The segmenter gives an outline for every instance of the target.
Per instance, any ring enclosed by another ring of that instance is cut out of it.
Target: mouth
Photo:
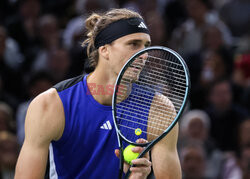
[[[131,66],[130,67],[135,70],[137,71],[141,71],[143,67],[142,65],[137,65],[139,64],[134,65],[136,64],[131,64]]]

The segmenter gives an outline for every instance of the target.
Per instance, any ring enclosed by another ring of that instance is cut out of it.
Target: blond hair
[[[98,49],[96,49],[94,45],[95,39],[97,35],[99,32],[110,24],[121,19],[126,19],[130,18],[137,17],[142,19],[141,15],[136,12],[124,8],[122,9],[112,9],[102,14],[93,13],[86,19],[85,24],[87,31],[87,39],[83,42],[83,46],[87,45],[87,53],[89,60],[89,66],[95,68],[98,62],[99,55],[98,53]]]

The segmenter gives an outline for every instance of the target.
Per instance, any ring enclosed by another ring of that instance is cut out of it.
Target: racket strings
[[[142,121],[147,122],[147,120],[139,118],[143,116],[144,117],[148,117],[148,114],[144,112],[145,115],[143,115],[143,112],[140,113],[140,117],[137,117],[133,115],[130,115],[129,113],[131,113],[131,110],[135,110],[132,108],[127,107],[127,108],[123,110],[123,112],[122,112],[117,111],[117,114],[121,114],[122,117],[124,111],[125,112],[128,112],[128,114],[127,113],[126,116],[133,117]],[[172,116],[171,113],[167,114],[161,113],[165,115],[164,116],[164,117],[158,117],[158,118],[153,121],[148,121],[148,123],[153,123],[151,124],[156,123],[161,121],[165,121],[164,118],[165,117],[169,117],[170,118],[176,115],[175,113],[172,113]],[[122,119],[123,119],[123,118],[119,116],[117,117]],[[140,109],[139,111],[136,112],[142,111]],[[124,120],[126,120],[125,117]],[[139,122],[134,122],[137,123]],[[166,125],[161,125],[164,126]],[[160,120],[161,119],[163,120]]]
[[[159,68],[159,67],[157,68],[156,66],[154,69],[154,66],[149,66],[148,64],[147,68],[148,67],[147,71],[154,71],[154,73],[159,75],[159,78],[162,74],[166,74],[166,71],[164,69],[165,66],[163,66]],[[180,79],[184,79],[182,78],[185,77],[185,73],[182,73],[184,72],[180,70],[182,69],[179,69],[175,67],[176,68],[172,68],[174,71],[170,73],[178,76],[180,76],[179,80]],[[136,66],[140,65],[139,63],[135,63],[135,65],[133,62],[133,66],[138,67]],[[150,62],[150,65],[158,64],[159,63]],[[171,69],[171,67],[167,68],[170,69]],[[162,73],[159,73],[160,72]]]
[[[148,67],[152,67],[156,66],[156,67],[158,66],[157,70],[158,68],[158,70],[162,68],[162,71],[164,71],[164,69],[168,68],[169,70],[170,68],[171,70],[170,64],[175,65],[177,66],[175,68],[171,68],[174,70],[177,72],[178,72],[178,71],[183,73],[183,71],[181,69],[182,66],[179,64],[172,62],[165,64],[160,65],[158,61],[157,63],[155,60],[151,60],[153,61],[147,62],[145,63],[150,63],[151,66],[146,66]],[[144,67],[144,63],[138,62],[133,62],[132,68],[133,67],[137,67],[138,69],[142,68],[143,65]],[[170,65],[168,67],[166,67],[166,65]],[[151,57],[149,57],[153,59],[155,58]],[[164,68],[165,66],[166,68]]]
[[[131,101],[131,103],[127,105],[126,104],[126,108],[128,106],[133,106],[130,108],[128,108],[132,110],[132,108],[133,110],[135,105],[136,107],[137,108],[142,110],[144,108],[139,106],[141,103],[142,102],[143,102],[147,105],[151,105],[151,103],[149,102],[147,102],[142,99],[140,99],[142,100],[138,99],[135,101]],[[172,108],[170,105],[165,108],[166,109],[171,110]],[[156,104],[155,106],[157,107],[161,107],[163,105]],[[176,103],[178,102],[174,103],[178,106],[182,105],[180,104],[182,103]],[[130,96],[132,97],[136,97],[138,96],[132,95]],[[163,112],[165,112],[165,110],[160,110]],[[122,101],[122,98],[121,99]]]
[[[162,75],[158,74],[154,74],[149,72],[147,73],[148,77],[143,80],[147,82],[154,83],[158,83],[160,82],[164,84],[165,82],[163,77],[159,77]],[[184,89],[186,87],[183,85],[186,85],[185,81],[183,81],[183,77],[185,77],[185,75],[181,76],[181,78],[176,77],[177,80],[181,80],[176,83],[180,84],[178,85],[179,87]],[[133,75],[134,74],[129,75],[131,74],[128,74],[128,77],[132,77]],[[152,81],[155,80],[157,78],[158,77],[157,81]],[[166,75],[165,79],[167,77]],[[140,83],[142,81],[141,79]],[[146,83],[148,84],[150,83]]]
[[[180,94],[181,95],[185,92],[185,88],[182,86],[179,87],[181,88],[171,88],[176,90],[171,94],[172,96],[173,97],[180,98]],[[136,83],[139,85],[144,85],[145,90],[144,91],[145,92],[148,90],[157,89],[158,85],[153,85],[155,84],[150,85],[150,87],[145,86],[145,85],[149,85],[149,83],[145,82],[144,81],[144,80],[141,81]],[[127,90],[123,90],[121,87],[120,92],[125,93],[127,92]],[[163,87],[165,88],[169,87],[165,84],[162,84],[162,89]],[[144,96],[151,97],[149,96],[145,93],[145,94]],[[180,99],[180,103],[181,102],[184,100]],[[178,85],[176,84],[176,86],[180,86]],[[139,89],[141,90],[143,91],[143,89]],[[128,82],[127,84],[129,84]],[[131,95],[133,95],[132,93]],[[122,99],[121,97],[120,99]]]
[[[149,142],[153,140],[164,132],[171,124],[174,120],[176,115],[180,109],[182,105],[186,90],[186,78],[183,66],[175,56],[170,53],[158,53],[161,52],[156,50],[146,54],[147,59],[143,60],[140,58],[136,58],[125,71],[120,81],[120,85],[124,87],[119,90],[119,93],[116,100],[117,114],[117,122],[121,133],[130,141],[135,142],[135,140],[143,135],[136,136],[134,131],[139,128]],[[130,87],[133,82],[135,87]],[[125,87],[132,88],[131,91]],[[131,132],[127,132],[128,129]]]
[[[183,69],[183,67],[179,60],[173,55],[169,53],[164,55],[163,54],[163,58],[156,57],[148,55],[154,61],[155,59],[162,60],[161,63],[166,65],[168,66],[164,66],[165,71],[165,76],[162,80],[166,80],[168,84],[168,86],[172,86],[171,87],[172,92],[170,92],[169,91],[168,96],[180,98],[183,101],[186,89],[186,78],[185,73]],[[153,70],[151,66],[147,66],[150,70],[154,71],[154,75],[155,74],[157,74],[159,70],[160,69],[157,69]],[[166,59],[170,59],[168,60],[164,60],[164,58]],[[172,95],[175,93],[176,93],[176,95]],[[149,59],[150,63],[153,63],[150,61]],[[157,78],[157,77],[158,76],[154,77]],[[156,81],[159,82],[159,80]],[[164,84],[164,82],[161,83]]]
[[[178,67],[172,68],[176,70],[171,72],[164,70],[159,70],[164,68],[162,67],[166,67],[164,66],[160,67],[162,68],[155,68],[150,65],[146,66],[149,69],[146,69],[148,75],[146,76],[148,77],[144,79],[150,78],[152,82],[155,79],[159,79],[156,81],[160,81],[158,80],[162,79],[161,83],[165,83],[166,78],[173,77],[171,76],[175,75],[176,82],[180,84],[179,87],[183,87],[184,88],[186,84],[185,82],[186,82],[185,78],[185,74],[182,69],[177,69],[181,67],[179,64],[178,68],[176,68]],[[135,65],[133,62],[133,66],[139,65],[138,64],[136,61]],[[165,77],[161,77],[164,75],[165,75]],[[149,63],[152,64],[152,62]],[[171,69],[171,67],[168,68]]]
[[[118,126],[123,127],[124,127],[133,131],[137,129],[138,128],[134,128],[130,127],[124,125],[118,124]],[[147,134],[153,135],[153,136],[157,137],[159,136],[154,133],[142,131],[142,133]]]
[[[152,129],[156,129],[159,130],[163,132],[166,128],[167,127],[172,123],[170,122],[169,121],[166,125],[162,125],[158,123],[154,122],[148,122],[152,124],[156,124],[160,127],[153,127],[151,126]],[[149,124],[144,124],[139,122],[135,122],[131,120],[127,119],[123,119],[129,122],[133,122],[138,124],[141,125],[142,125],[147,127],[148,125]],[[128,116],[136,118],[136,117],[129,115]],[[148,131],[143,131],[143,130],[141,131],[146,133]],[[123,125],[119,124],[117,125],[121,126]]]
[[[165,81],[167,76],[163,78],[161,75],[156,75],[149,72],[146,73],[148,74],[143,74],[146,76],[139,81],[137,81],[138,85],[139,83],[143,84],[143,81],[145,85],[147,85],[151,84],[156,86],[160,84],[159,83],[165,87],[170,85],[165,83],[167,82]],[[184,80],[185,76],[184,74],[181,78],[176,77],[175,79],[180,81],[176,81],[175,86],[178,87],[174,89],[179,90],[183,89],[182,90],[183,94],[185,91],[186,84]],[[122,82],[124,85],[125,87],[128,83],[129,85],[131,82],[127,80],[123,80]],[[126,77],[129,78],[133,77],[134,74],[130,73],[132,74],[127,74]]]

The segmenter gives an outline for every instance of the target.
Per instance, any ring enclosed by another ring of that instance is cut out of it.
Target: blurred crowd
[[[24,124],[26,112],[30,101],[39,94],[51,87],[59,81],[85,73],[91,72],[86,55],[86,49],[80,45],[85,38],[84,20],[92,11],[101,12],[113,8],[129,8],[141,13],[145,20],[150,30],[153,45],[159,45],[171,48],[178,52],[184,59],[189,67],[192,85],[189,102],[179,123],[180,125],[178,148],[183,174],[183,178],[192,179],[204,178],[219,179],[245,179],[250,178],[250,47],[250,0],[244,0],[112,0],[0,0],[0,7],[0,179],[6,179],[13,178],[16,160],[24,139]]]

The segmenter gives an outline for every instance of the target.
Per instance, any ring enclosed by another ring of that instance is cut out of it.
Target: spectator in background
[[[79,43],[85,40],[85,36],[81,33],[83,33],[83,31],[79,31],[75,33],[74,34],[73,39],[73,43],[69,50],[70,58],[71,58],[71,62],[70,71],[72,76],[77,76],[86,72],[84,70],[85,68],[85,64],[87,60],[87,47],[85,46],[82,47]]]
[[[218,24],[206,24],[203,28],[202,35],[202,44],[201,48],[194,52],[190,54],[185,58],[190,71],[191,81],[192,86],[191,91],[191,108],[198,108],[202,109],[207,105],[206,102],[207,90],[209,86],[214,80],[219,78],[226,77],[231,78],[232,73],[233,69],[233,56],[234,52],[231,46],[228,45],[223,38],[223,32]]]
[[[41,5],[39,0],[21,0],[19,6],[18,5],[19,8],[16,14],[8,18],[6,22],[9,34],[12,37],[17,41],[20,47],[22,53],[24,54],[25,58],[23,69],[25,71],[29,70],[31,64],[38,51],[40,43],[39,44],[38,32],[38,28],[39,16],[41,12]]]
[[[169,43],[168,42],[171,38],[173,31],[183,23],[188,17],[187,18],[187,13],[185,8],[185,4],[184,1],[180,0],[173,0],[175,1],[170,0],[166,5],[164,9],[163,15],[166,26],[167,42],[165,43]]]
[[[250,177],[250,143],[248,143],[248,144],[241,148],[241,150],[239,154],[239,164],[241,168],[242,172],[242,179],[249,179]]]
[[[71,57],[67,49],[61,47],[49,51],[47,58],[44,58],[44,66],[38,69],[34,68],[31,73],[35,73],[41,71],[41,70],[46,71],[51,74],[56,82],[57,82],[73,76],[70,70],[71,70],[71,66],[72,60],[71,62]]]
[[[183,175],[183,179],[201,179],[205,178],[206,157],[206,156],[205,152],[202,146],[198,143],[189,141],[189,145],[188,145],[184,147],[180,150],[180,158],[182,169]]]
[[[19,104],[16,115],[17,131],[17,137],[20,148],[21,147],[23,143],[24,139],[24,126],[26,113],[29,105],[32,99],[33,99],[39,94],[45,91],[54,85],[54,81],[51,75],[44,71],[42,71],[32,74],[29,80],[27,87],[28,96],[28,100],[24,102]]]
[[[207,50],[199,54],[195,54],[190,56],[187,63],[191,70],[191,81],[192,85],[191,94],[191,107],[194,108],[200,108],[200,109],[204,108],[207,104],[207,95],[209,87],[216,79],[218,79],[226,77],[230,78],[232,73],[231,71],[232,67],[228,61],[231,61],[228,53],[222,49],[216,50]]]
[[[233,36],[237,38],[237,37],[241,37],[244,35],[245,35],[249,28],[250,18],[250,4],[249,0],[232,0],[223,5],[221,9],[219,9],[220,16],[222,19],[227,25],[232,33]]]
[[[211,136],[215,141],[217,146],[223,151],[237,151],[237,129],[241,121],[248,115],[246,110],[233,103],[233,99],[231,83],[228,79],[218,79],[213,82],[209,90],[208,96],[208,100],[209,104],[206,108],[206,112],[207,112],[211,119]]]
[[[48,0],[42,0],[41,2],[40,0],[40,5],[43,14],[52,14],[52,12],[54,16],[60,20],[59,25],[60,23],[60,27],[63,26],[65,26],[66,21],[68,21],[68,19],[72,17],[72,14],[74,14],[71,9],[72,7],[72,5],[75,0],[74,1],[70,0],[52,0],[54,1]]]
[[[19,70],[23,62],[23,56],[20,52],[19,50],[19,46],[15,40],[8,36],[7,32],[5,27],[0,25],[0,54],[2,57],[6,65],[12,70]]]
[[[233,76],[233,82],[234,96],[236,100],[237,103],[243,107],[247,108],[249,112],[250,110],[250,51],[248,52],[236,55],[235,60]]]
[[[22,96],[22,92],[21,94],[22,88],[21,82],[22,80],[22,76],[20,73],[19,69],[22,59],[21,55],[18,51],[17,47],[14,41],[10,38],[7,35],[6,29],[2,26],[0,26],[0,77],[2,81],[1,83],[2,83],[1,87],[3,91],[14,97],[18,100],[20,100]]]
[[[84,22],[87,15],[95,11],[97,11],[101,12],[107,10],[112,7],[116,6],[115,2],[112,0],[105,1],[101,0],[76,0],[74,4],[74,8],[76,12],[76,16],[74,18],[70,19],[62,33],[63,35],[63,46],[68,50],[70,54],[71,62],[70,72],[72,76],[76,76],[85,72],[85,71],[82,70],[85,69],[85,63],[87,63],[87,52],[86,48],[81,46],[82,42],[86,39],[86,31]]]
[[[223,154],[215,145],[214,141],[211,139],[210,134],[210,119],[206,112],[202,110],[194,109],[196,110],[191,110],[185,113],[182,118],[180,122],[180,139],[178,143],[178,148],[181,150],[191,142],[194,141],[200,144],[203,149],[205,153],[205,157],[204,162],[206,165],[204,169],[204,174],[205,178],[217,178],[222,175],[223,171],[222,169],[224,164],[224,158]]]
[[[238,137],[238,148],[240,151],[243,147],[244,149],[244,146],[250,145],[250,117],[248,117],[243,121],[241,122],[239,126]]]
[[[182,117],[180,123],[180,137],[186,139],[184,138],[189,138],[200,141],[201,142],[208,142],[210,126],[210,119],[206,112],[198,109],[192,109],[194,110],[187,111]]]
[[[0,23],[5,23],[6,19],[14,13],[15,13],[16,7],[16,1],[11,1],[4,0],[0,1]]]
[[[233,61],[234,51],[232,47],[233,46],[228,45],[223,39],[223,31],[221,31],[220,27],[216,25],[208,25],[204,30],[202,42],[202,46],[201,53],[204,52],[209,51],[213,51],[219,55],[223,59],[225,67],[226,74],[229,74],[225,76],[231,77],[233,68]]]
[[[246,34],[241,37],[240,38],[236,44],[237,44],[236,48],[236,52],[239,54],[246,53],[250,53],[250,23],[248,23],[247,31]]]
[[[66,49],[61,48],[59,49],[58,49],[51,51],[48,58],[47,69],[50,74],[55,80],[57,82],[64,80],[68,78],[72,77],[72,75],[70,71],[71,61],[69,53]]]
[[[15,122],[13,118],[13,110],[9,105],[4,102],[1,102],[0,100],[0,131],[9,131],[14,133],[15,131]]]
[[[11,95],[12,94],[7,93],[3,87],[3,84],[1,74],[0,77],[0,101],[2,101],[6,103],[8,103],[8,105],[10,105],[13,109],[18,106],[18,102],[16,98]]]
[[[226,65],[225,60],[227,60],[223,58],[223,54],[218,53],[220,52],[212,51],[207,51],[202,60],[201,74],[200,79],[200,84],[205,88],[207,88],[211,83],[217,79],[224,77],[227,75]]]
[[[84,23],[86,19],[86,16],[93,12],[103,12],[111,8],[115,8],[116,4],[114,0],[75,0],[75,1],[72,8],[75,10],[76,15],[68,21],[65,28],[63,32],[63,44],[65,48],[69,49],[73,46],[75,41],[74,37],[78,34],[82,34],[83,36],[84,31],[81,30],[85,29],[85,25]],[[78,46],[82,43],[78,42]],[[86,39],[82,39],[80,40],[84,40]]]
[[[48,58],[50,52],[61,47],[61,35],[60,30],[58,25],[58,21],[56,17],[52,15],[48,14],[44,14],[46,15],[41,16],[39,20],[39,37],[42,44],[40,45],[42,45],[32,65],[32,70],[37,71],[43,70],[47,68]]]
[[[232,0],[213,0],[214,7],[215,7],[218,12],[221,8],[222,7],[227,3],[231,1]]]
[[[250,53],[246,53],[244,54],[238,54],[235,59],[235,63],[234,74],[233,79],[235,83],[244,88],[246,87],[250,87]]]
[[[1,131],[0,134],[0,176],[1,174],[0,178],[5,179],[10,179],[14,178],[15,168],[15,167],[17,160],[19,151],[19,147],[18,145],[16,136],[7,131]]]
[[[140,5],[140,3],[136,0],[125,0],[127,1],[122,1],[124,2],[120,1],[122,2],[121,5],[122,8],[126,8],[132,10],[136,12],[141,12]]]
[[[186,56],[201,49],[202,45],[202,39],[204,28],[208,25],[215,25],[219,27],[222,33],[222,35],[223,39],[226,44],[230,45],[232,41],[230,32],[223,22],[220,20],[216,13],[213,9],[212,3],[207,0],[186,0],[185,3],[185,7],[187,11],[189,18],[183,23],[175,29],[173,34],[172,34],[170,46],[177,51],[182,55],[185,57]]]
[[[240,166],[242,173],[243,176],[242,179],[249,179],[250,177],[250,116],[249,116],[240,124],[238,132],[238,150],[236,154],[237,154],[239,166]]]
[[[148,27],[150,31],[152,37],[151,40],[151,44],[154,45],[158,45],[165,46],[166,42],[166,36],[167,38],[166,29],[166,25],[164,20],[159,12],[155,10],[153,10],[148,12],[147,11],[145,18],[146,23],[149,24]]]

